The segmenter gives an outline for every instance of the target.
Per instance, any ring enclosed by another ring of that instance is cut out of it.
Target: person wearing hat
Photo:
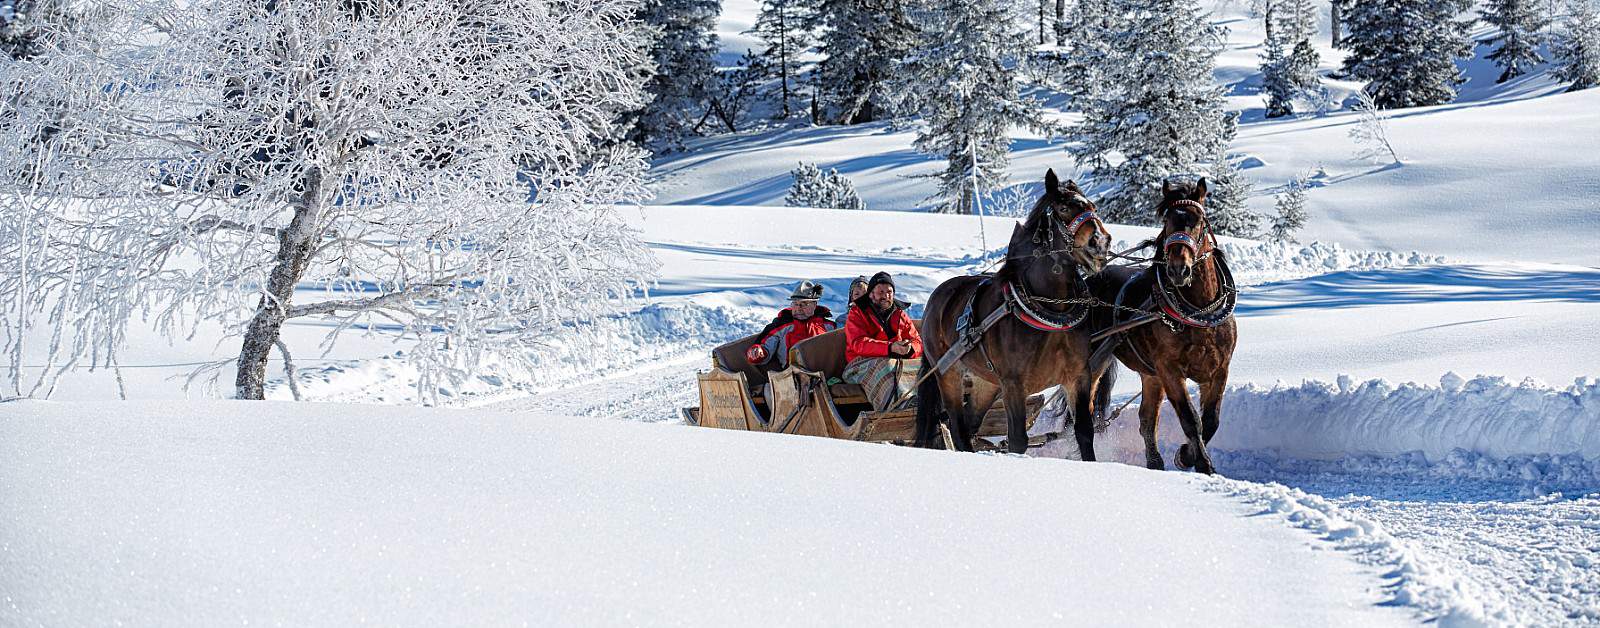
[[[750,363],[774,371],[781,370],[787,367],[789,350],[803,340],[836,329],[830,309],[817,304],[823,293],[823,285],[803,280],[790,296],[790,306],[780,311],[773,321],[758,334],[758,341],[747,350],[746,356]]]
[[[869,280],[866,294],[851,305],[856,314],[848,316],[846,331],[846,368],[843,374],[843,381],[862,385],[877,410],[893,410],[893,402],[901,396],[915,379],[923,347],[920,335],[906,309],[907,303],[895,299],[895,286],[891,275],[886,272],[878,272]]]
[[[853,279],[849,287],[849,294],[844,307],[845,312],[839,321],[839,328],[847,328],[852,314],[855,310],[854,303],[866,294],[869,281],[867,276],[861,275]]]

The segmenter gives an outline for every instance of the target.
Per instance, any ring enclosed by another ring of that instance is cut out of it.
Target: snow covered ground
[[[7,625],[440,624],[640,625],[1009,624],[1404,625],[1420,613],[1470,613],[1465,601],[1429,574],[1408,572],[1410,562],[1382,532],[1347,523],[1301,529],[1318,510],[1294,502],[1265,507],[1231,496],[1226,481],[1112,465],[1000,456],[965,456],[887,446],[658,425],[473,411],[272,403],[74,403],[25,401],[0,405],[0,483],[7,511],[0,525],[0,622]]]
[[[68,374],[50,402],[0,402],[0,624],[435,623],[818,623],[1333,624],[1547,625],[1600,623],[1600,326],[1600,155],[1600,89],[1565,95],[1541,71],[1499,87],[1476,61],[1458,104],[1397,112],[1390,123],[1401,165],[1356,161],[1348,113],[1262,121],[1255,69],[1260,34],[1237,2],[1216,8],[1231,37],[1215,73],[1244,121],[1233,147],[1257,186],[1257,210],[1292,176],[1313,174],[1305,246],[1224,241],[1242,289],[1238,311],[1241,338],[1215,455],[1224,479],[1051,459],[956,455],[811,439],[693,429],[675,424],[711,347],[760,328],[800,279],[822,281],[836,310],[851,277],[888,269],[915,303],[946,278],[987,268],[1013,221],[914,213],[933,188],[921,175],[943,166],[911,150],[912,131],[882,126],[771,129],[705,139],[654,164],[655,203],[637,221],[663,268],[648,301],[552,336],[529,370],[496,365],[437,391],[448,409],[212,402],[227,389],[179,388],[195,364],[236,356],[237,340],[209,328],[178,344],[137,333],[123,359],[124,405],[113,372]],[[325,325],[297,320],[285,328],[308,399],[366,404],[414,404],[414,377],[381,329],[318,352]],[[802,160],[841,170],[877,212],[782,208],[791,169]],[[1046,168],[1074,172],[1062,142],[1021,134],[1013,140],[1013,190],[1030,199]],[[1142,462],[1134,404],[1098,441],[1102,460]],[[756,3],[737,0],[724,9],[725,51],[746,47]],[[1148,228],[1110,225],[1122,247],[1152,234]],[[1073,446],[1061,440],[1035,455],[1070,459]],[[1168,409],[1162,438],[1170,451],[1178,431]],[[1124,372],[1116,401],[1127,401],[1137,382]],[[291,396],[280,375],[269,396]]]

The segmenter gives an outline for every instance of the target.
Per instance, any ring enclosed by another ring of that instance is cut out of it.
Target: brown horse
[[[1231,274],[1207,222],[1204,207],[1208,184],[1203,178],[1193,185],[1163,183],[1163,199],[1156,212],[1162,224],[1152,265],[1147,268],[1114,266],[1090,280],[1096,296],[1105,302],[1157,311],[1161,319],[1106,339],[1118,360],[1141,376],[1140,432],[1146,447],[1147,467],[1162,470],[1165,464],[1156,444],[1159,409],[1164,397],[1171,402],[1188,442],[1178,449],[1176,463],[1183,468],[1195,467],[1208,475],[1215,470],[1206,445],[1218,430],[1223,391],[1227,384],[1230,360],[1236,344],[1236,325],[1232,314],[1235,294]],[[1186,379],[1199,383],[1201,412],[1198,417],[1187,392]],[[1100,328],[1129,319],[1124,310],[1099,309],[1096,316],[1112,318]]]
[[[1025,400],[1029,394],[1057,384],[1062,386],[1075,413],[1075,432],[1084,460],[1093,460],[1093,422],[1090,411],[1093,378],[1087,363],[1089,348],[1086,320],[1089,294],[1085,276],[1103,269],[1109,251],[1110,237],[1094,212],[1095,207],[1073,181],[1062,185],[1052,170],[1046,173],[1045,190],[1025,221],[1014,228],[1003,266],[992,276],[960,276],[940,284],[928,298],[921,329],[924,345],[923,370],[927,370],[999,308],[1004,308],[976,345],[944,372],[925,376],[918,391],[917,444],[928,447],[941,445],[936,437],[938,423],[948,417],[956,449],[970,451],[982,418],[999,398],[1008,417],[1008,450],[1019,454],[1028,448]]]

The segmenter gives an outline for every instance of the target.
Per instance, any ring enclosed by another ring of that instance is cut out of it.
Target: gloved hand
[[[759,365],[765,363],[769,356],[766,348],[761,344],[753,344],[747,350],[745,354],[748,362],[753,365]]]

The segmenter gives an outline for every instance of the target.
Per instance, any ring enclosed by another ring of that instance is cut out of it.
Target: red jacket
[[[864,296],[853,305],[853,311],[846,315],[846,362],[852,362],[859,358],[889,357],[889,346],[893,341],[910,340],[912,351],[910,358],[920,357],[923,349],[922,340],[911,318],[898,303],[887,317],[890,329],[885,330],[868,298]]]
[[[836,328],[830,310],[822,306],[818,306],[813,316],[803,320],[795,320],[791,308],[785,308],[759,335],[758,343],[766,347],[768,354],[767,362],[780,369],[787,365],[787,355],[789,350],[801,341],[832,330]]]

